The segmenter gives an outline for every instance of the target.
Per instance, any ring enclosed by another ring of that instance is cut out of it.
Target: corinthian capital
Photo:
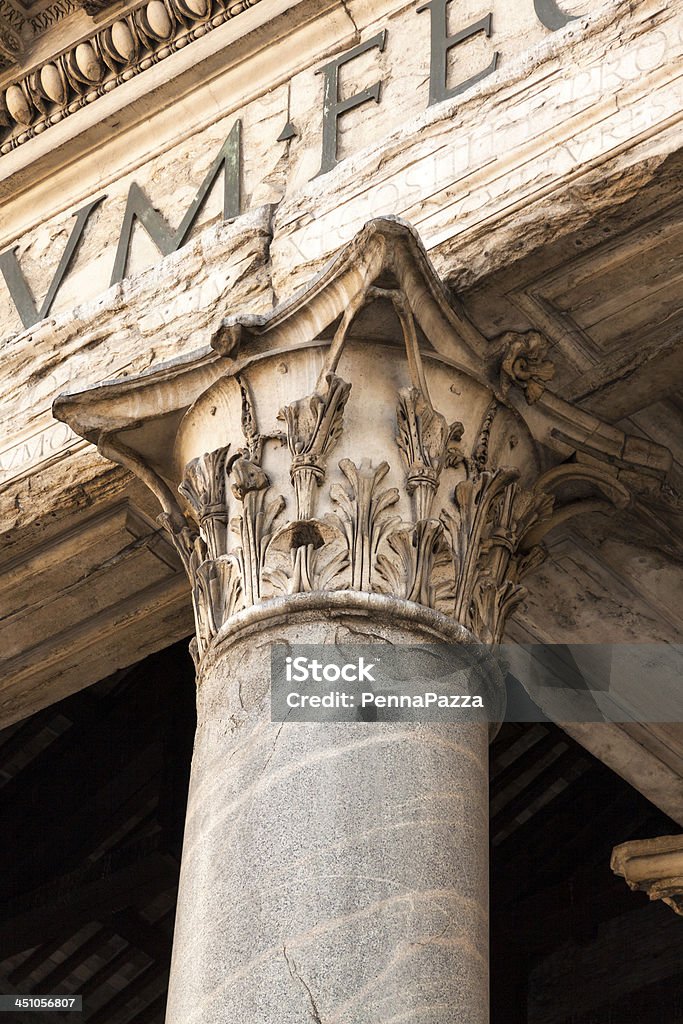
[[[160,499],[164,521],[179,548],[191,580],[200,657],[220,631],[251,606],[305,592],[355,591],[387,595],[424,606],[458,623],[484,643],[501,640],[508,617],[525,595],[523,580],[543,561],[545,534],[572,517],[629,506],[632,488],[643,475],[645,492],[659,485],[669,458],[667,451],[641,441],[631,459],[625,436],[618,466],[613,459],[616,430],[606,432],[601,422],[564,402],[545,387],[551,376],[541,341],[512,339],[500,365],[485,365],[472,342],[474,327],[452,303],[410,227],[397,221],[375,221],[368,225],[309,288],[265,317],[234,316],[225,321],[209,350],[145,376],[57,400],[55,414],[144,479]],[[525,385],[532,407],[516,405],[508,391],[511,378]]]

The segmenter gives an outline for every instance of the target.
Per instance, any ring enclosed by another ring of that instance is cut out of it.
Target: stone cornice
[[[683,916],[683,835],[660,837],[653,839],[627,842],[614,848],[611,861],[611,866],[614,873],[623,878],[632,890],[645,892],[651,900],[661,900],[678,914]]]
[[[259,0],[147,0],[128,12],[95,29],[90,35],[59,54],[39,64],[4,87],[0,100],[0,154],[4,155],[108,93],[187,45],[257,4]],[[9,37],[5,47],[4,23],[0,18],[0,61],[8,65],[13,41]]]

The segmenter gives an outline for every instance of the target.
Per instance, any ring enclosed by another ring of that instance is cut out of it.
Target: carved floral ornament
[[[15,28],[7,18],[0,15],[0,71],[9,68],[16,66],[19,62],[23,54],[23,43],[21,37]]]
[[[481,353],[492,350],[440,282],[411,228],[398,220],[372,221],[304,292],[266,317],[230,317],[217,333],[211,349],[183,364],[170,364],[140,379],[111,384],[56,400],[55,415],[141,477],[162,502],[161,520],[177,547],[191,583],[199,658],[233,615],[281,595],[344,590],[390,595],[431,608],[458,622],[482,642],[499,642],[510,614],[524,597],[523,579],[544,560],[546,533],[579,514],[628,507],[633,489],[650,492],[660,484],[671,456],[655,445],[630,449],[628,438],[542,389],[527,389],[540,359],[539,380],[549,381],[548,363],[535,338],[507,334],[503,359],[486,360]],[[526,385],[526,400],[515,399],[513,384]]]

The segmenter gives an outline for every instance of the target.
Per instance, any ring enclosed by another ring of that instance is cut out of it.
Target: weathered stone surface
[[[176,637],[185,582],[128,475],[109,469],[87,446],[48,427],[47,408],[54,395],[127,375],[133,380],[88,397],[71,423],[152,484],[193,586],[200,675],[200,719],[170,1012],[172,1021],[299,1020],[486,1020],[484,730],[459,737],[423,727],[378,727],[370,743],[362,727],[275,728],[268,720],[265,622],[251,635],[245,621],[277,606],[297,613],[271,629],[276,637],[338,639],[358,605],[362,629],[392,640],[415,636],[419,617],[447,614],[482,639],[500,638],[528,570],[538,586],[514,622],[523,637],[672,640],[678,625],[651,576],[658,566],[675,587],[676,499],[662,430],[617,421],[651,400],[678,364],[671,338],[651,337],[646,358],[636,337],[617,355],[625,322],[618,307],[602,318],[595,265],[571,266],[526,303],[506,294],[507,310],[474,315],[414,262],[355,260],[341,283],[331,273],[285,310],[254,320],[313,276],[371,217],[399,212],[418,228],[444,279],[461,288],[483,283],[586,227],[598,233],[602,217],[654,193],[679,139],[681,12],[653,1],[565,5],[580,17],[556,34],[540,27],[529,4],[495,3],[492,37],[481,32],[451,55],[450,81],[474,74],[499,50],[499,68],[468,93],[428,110],[429,14],[402,2],[277,2],[253,8],[116,86],[26,141],[0,161],[6,207],[0,232],[0,252],[15,244],[28,284],[41,299],[70,231],[73,211],[106,190],[55,303],[55,318],[23,333],[7,292],[0,287],[0,321],[8,338],[4,521],[12,530],[6,576],[23,602],[11,610],[4,706],[15,715],[137,656]],[[221,228],[219,188],[214,188],[189,247],[163,261],[139,224],[132,233],[128,284],[106,293],[128,190],[136,182],[175,228],[238,116],[244,126],[243,209],[252,211]],[[340,119],[336,169],[321,177],[322,65],[387,28],[386,40],[341,70],[340,99],[382,80],[382,98]],[[602,523],[616,506],[625,516],[610,538],[567,531],[540,572],[543,533],[577,511]],[[645,537],[660,532],[667,560],[636,563],[622,534],[650,516]],[[338,325],[368,283],[380,289],[346,340]],[[639,297],[652,321],[669,321],[654,274]],[[486,13],[486,5],[464,0],[451,6],[450,32]],[[389,594],[411,604],[410,622],[378,615]],[[79,32],[81,71],[95,82],[99,55],[85,46]],[[662,796],[667,733],[659,732],[658,773],[649,790]],[[169,11],[157,5],[148,21],[165,39]],[[328,599],[308,620],[301,610],[316,590]],[[622,295],[603,258],[601,286]],[[556,327],[536,321],[554,300]],[[59,80],[46,72],[44,83],[62,103]],[[563,334],[556,325],[571,312],[577,319]],[[66,523],[93,541],[78,546]],[[216,332],[221,316],[247,313]],[[638,241],[617,245],[616,262]],[[201,350],[182,367],[167,362]],[[392,822],[378,829],[378,806]],[[602,345],[613,368],[599,365]]]
[[[457,642],[458,632],[443,616],[423,614],[411,604],[348,593],[332,606],[324,595],[308,594],[267,605],[226,631],[205,658],[198,681],[198,727],[188,808],[167,1017],[168,1024],[217,1024],[228,1017],[277,1024],[314,1020],[361,1024],[391,1020],[484,1024],[488,1019],[487,725],[432,726],[415,724],[276,724],[270,722],[270,643],[430,643],[440,639]],[[493,695],[498,684],[493,676],[482,684]]]
[[[3,633],[3,680],[0,714],[7,723],[143,657],[189,634],[193,618],[187,604],[187,585],[175,553],[159,536],[156,507],[140,486],[131,486],[131,475],[105,461],[94,449],[53,420],[49,407],[56,391],[78,385],[96,364],[99,379],[122,377],[206,344],[218,326],[224,305],[241,297],[256,310],[270,304],[267,275],[264,271],[269,239],[269,208],[262,207],[233,225],[217,225],[175,256],[110,290],[101,298],[43,322],[36,330],[25,332],[6,342],[0,375],[6,400],[0,411],[1,430],[7,446],[0,456],[0,522],[2,542],[1,573],[13,585],[1,597]],[[90,530],[90,523],[99,523],[87,560],[72,577],[70,539]],[[144,524],[132,537],[125,531],[116,533],[109,515],[128,502]],[[22,586],[26,597],[17,600]]]
[[[671,77],[681,58],[680,12],[653,2],[634,6],[625,1],[606,5],[555,34],[525,57],[504,66],[461,98],[437,106],[366,146],[329,174],[289,190],[276,215],[273,260],[276,292],[295,266],[302,279],[318,268],[331,251],[348,240],[372,215],[394,213],[405,217],[417,227],[438,268],[462,288],[498,266],[556,238],[559,231],[574,230],[599,210],[623,201],[646,183],[660,162],[680,144],[676,122],[682,99]]]
[[[486,747],[491,726],[504,715],[503,676],[494,659],[480,653],[476,642],[500,640],[508,613],[522,597],[521,579],[543,559],[542,536],[583,504],[555,504],[554,484],[593,486],[617,507],[630,499],[617,474],[593,464],[561,465],[545,470],[536,438],[499,389],[499,376],[487,384],[465,368],[475,358],[467,340],[472,327],[444,291],[410,227],[395,221],[373,221],[308,289],[268,315],[238,314],[224,320],[208,349],[130,379],[58,399],[55,414],[146,483],[161,505],[163,521],[190,578],[196,633],[193,645],[198,669],[198,721],[167,1018],[173,1024],[257,1017],[266,1024],[312,1018],[353,1022],[404,1019],[486,1023],[488,1017],[486,907]],[[395,645],[437,641],[476,653],[464,692],[484,698],[485,721],[464,717],[453,727],[382,723],[279,725],[270,722],[271,643],[355,644],[367,640]],[[538,347],[517,335],[506,340],[505,391],[523,385],[527,401],[550,401],[541,388],[530,391],[525,369]],[[375,373],[378,357],[387,370],[381,380]]]
[[[671,458],[665,449],[642,445],[629,460],[627,436],[566,405],[545,387],[550,374],[536,335],[507,334],[501,339],[500,368],[489,367],[487,384],[465,367],[484,369],[472,349],[479,339],[473,325],[448,298],[408,225],[386,220],[370,223],[307,290],[265,317],[246,315],[226,319],[209,351],[141,378],[59,398],[54,413],[109,457],[137,473],[153,491],[192,584],[199,659],[223,625],[237,613],[281,594],[342,589],[393,594],[450,615],[486,644],[501,641],[508,616],[524,597],[523,579],[545,560],[544,536],[576,516],[628,508],[642,489],[657,492]],[[526,413],[506,401],[514,386],[523,393]],[[379,380],[373,371],[379,357],[387,371]]]
[[[557,33],[540,27],[529,4],[451,4],[450,32],[493,9],[493,35],[481,34],[453,51],[451,81],[478,70],[496,48],[500,53],[499,69],[467,94],[428,110],[428,13],[417,14],[417,4],[281,0],[253,7],[107,93],[0,159],[0,192],[4,198],[0,252],[15,245],[29,286],[40,301],[73,225],[72,212],[104,191],[108,198],[92,216],[76,259],[57,296],[54,316],[25,333],[2,281],[0,285],[0,332],[3,336],[0,486],[3,558],[13,561],[62,531],[72,514],[88,516],[127,496],[130,480],[49,419],[48,404],[60,391],[138,371],[206,341],[214,324],[210,303],[231,299],[242,308],[264,312],[277,297],[289,297],[364,220],[383,212],[404,212],[418,226],[444,279],[470,289],[464,303],[478,330],[471,332],[472,360],[490,368],[500,332],[540,330],[550,340],[556,391],[611,422],[629,415],[624,427],[674,449],[670,486],[682,488],[681,415],[674,395],[680,363],[679,278],[669,270],[679,256],[678,172],[673,163],[679,144],[681,11],[673,4],[610,2],[594,5],[564,0],[563,8],[579,17]],[[597,626],[627,639],[672,638],[680,627],[674,605],[661,596],[665,585],[673,594],[680,585],[680,503],[670,494],[652,516],[652,503],[614,524],[613,546],[577,538],[587,555],[579,566],[560,549],[537,580],[536,598],[518,617],[526,635],[595,639]],[[220,183],[216,184],[188,247],[163,261],[139,224],[133,232],[129,283],[106,293],[129,183],[136,180],[175,228],[237,116],[244,121],[243,208],[276,205],[271,262],[267,217],[256,231],[249,211],[230,228],[220,228]],[[382,98],[340,118],[338,168],[312,181],[321,157],[322,79],[316,69],[386,27],[386,48],[367,53],[341,70],[341,95],[346,97],[382,78]],[[30,53],[40,63],[92,33],[94,26],[81,9],[61,21]],[[504,309],[492,301],[495,273],[506,269],[525,286],[507,288]],[[601,452],[618,461],[621,431],[600,430]],[[137,657],[141,649],[122,639],[117,664]],[[254,259],[260,268],[257,286],[239,275]],[[628,742],[616,759],[627,774],[631,748]],[[510,405],[526,416],[525,396],[511,394]],[[275,141],[287,121],[297,133],[288,141]],[[594,416],[581,424],[583,442],[592,438]],[[633,293],[631,309],[611,308]],[[244,237],[241,257],[229,239]],[[599,288],[608,291],[604,318]],[[668,787],[657,782],[658,802]]]
[[[32,488],[40,487],[40,476],[73,445],[63,427],[56,431],[50,405],[58,392],[77,388],[79,383],[94,377],[99,380],[123,378],[208,343],[217,328],[226,304],[243,301],[256,312],[271,305],[267,267],[270,208],[262,206],[232,225],[218,224],[180,252],[104,293],[101,298],[84,303],[4,342],[0,384],[5,399],[0,414],[0,432],[5,440],[5,449],[0,455],[0,473],[2,520],[15,530],[23,529],[35,518],[45,515],[45,504],[23,501],[17,482],[30,475]],[[23,442],[22,433],[34,437],[43,432],[55,434],[53,443]],[[66,489],[70,469],[79,469],[60,463],[57,485]],[[48,507],[64,512],[63,500],[48,501]],[[81,453],[77,465],[88,466]]]
[[[89,512],[72,509],[66,523],[43,524],[42,535],[26,551],[2,562],[0,586],[3,637],[2,682],[0,689],[0,716],[9,724],[117,669],[168,645],[170,640],[185,637],[192,627],[187,607],[188,591],[176,554],[145,509],[134,503],[128,490],[117,500],[110,494]]]
[[[0,159],[0,194],[5,202],[0,234],[0,253],[18,245],[17,255],[29,286],[41,301],[47,289],[45,279],[57,266],[73,222],[73,214],[96,197],[107,196],[90,217],[81,247],[55,301],[55,310],[67,309],[77,300],[102,294],[110,281],[129,188],[133,182],[144,189],[154,207],[176,228],[197,192],[206,173],[237,120],[242,121],[242,209],[246,214],[259,205],[278,201],[284,188],[287,145],[276,140],[287,119],[287,72],[315,62],[329,47],[336,47],[349,18],[334,0],[279,0],[276,7],[258,4],[141,74]],[[159,253],[138,224],[133,235],[130,268],[133,273],[159,260]],[[4,284],[0,279],[0,312],[4,334],[21,327]],[[216,185],[198,219],[196,231],[220,217],[220,183]],[[278,38],[274,41],[270,19],[277,19]]]
[[[670,624],[648,597],[639,595],[638,575],[643,576],[643,584],[647,585],[647,575],[643,575],[642,565],[633,575],[631,584],[615,588],[613,576],[619,567],[594,556],[591,565],[581,569],[576,560],[587,557],[577,551],[587,543],[584,538],[578,540],[576,553],[569,557],[567,545],[560,546],[542,574],[537,574],[538,587],[531,603],[523,604],[511,636],[523,640],[572,639],[625,641],[659,639],[663,641],[675,638],[675,619],[669,616]],[[572,444],[579,446],[579,450],[593,452],[592,457],[616,463],[613,471],[618,478],[624,471],[629,476],[630,470],[620,469],[624,458],[632,450],[646,475],[654,471],[659,456],[652,447],[637,451],[618,429],[600,423],[591,417],[565,406],[540,385],[534,394],[512,388],[508,395],[519,415],[534,425],[538,441],[556,451],[556,456],[567,458],[572,453]],[[283,382],[265,404],[262,378],[248,367],[248,362],[237,363],[245,369],[255,396],[257,417],[267,417],[259,429],[276,434],[284,428],[276,418],[278,408],[292,399],[289,361],[280,359],[275,379]],[[458,361],[479,368],[488,365],[495,381],[499,380],[496,360],[503,359],[503,353],[488,343],[464,317],[460,321],[461,339],[467,342],[459,348]],[[671,777],[671,767],[655,759],[649,772],[639,772],[642,783],[652,798],[674,815],[682,812],[676,800],[669,799],[668,781]],[[228,418],[235,430],[226,428],[220,436],[223,442],[234,440],[234,432],[242,433],[240,422],[242,399],[237,392],[229,399],[229,389],[223,397],[219,397],[220,385],[216,393],[216,402],[209,396],[207,409],[215,404],[234,408]],[[217,442],[211,428],[206,436],[192,428],[184,433],[185,450],[180,462],[199,457]],[[630,779],[629,739],[624,738],[625,747],[620,751],[619,744],[597,742],[602,754]],[[271,493],[286,493],[290,485],[282,468],[288,461],[268,442],[267,471],[277,477],[278,487]],[[372,431],[368,449],[367,423],[348,451],[336,453],[358,461],[357,449],[372,451],[377,431]],[[168,478],[180,481],[182,466],[160,453],[162,473]],[[182,409],[195,398],[196,391],[186,394],[183,386],[172,385],[177,391],[177,398],[168,399]],[[240,337],[236,327],[231,327],[218,345],[227,351]],[[131,424],[147,413],[134,401],[123,419]],[[313,388],[315,373],[311,363],[307,372],[309,379],[298,388],[302,395]],[[348,480],[332,466],[330,471],[339,476],[341,487],[348,487]],[[296,358],[303,366],[308,366],[312,356],[312,352]],[[463,399],[453,407],[451,417],[460,416]],[[370,332],[376,334],[378,326],[372,319],[367,322]],[[127,403],[125,385],[116,401]],[[517,362],[508,365],[508,373],[517,374]],[[468,445],[474,444],[474,437],[468,427]],[[203,415],[197,414],[196,424],[204,423]],[[526,386],[529,381],[525,378],[514,382]],[[596,595],[596,579],[601,580],[600,591]],[[317,329],[323,329],[327,321],[321,319]],[[665,472],[665,458],[657,473]],[[583,739],[590,746],[595,736]],[[247,327],[246,338],[253,335],[252,329]],[[514,351],[522,354],[525,349],[517,347]],[[351,302],[352,292],[348,293],[347,302]],[[274,319],[277,324],[280,314],[276,313]],[[672,582],[677,577],[672,568]],[[595,634],[597,622],[601,633]],[[566,439],[558,444],[558,436]],[[384,457],[378,450],[377,459]],[[369,370],[368,381],[373,379]]]
[[[48,213],[34,229],[25,230],[13,247],[21,270],[40,307],[74,226],[74,213],[97,196],[106,196],[88,218],[83,236],[69,271],[55,297],[49,318],[78,318],[83,300],[91,305],[85,316],[87,320],[95,309],[115,309],[110,284],[130,186],[133,182],[145,191],[152,206],[176,229],[237,120],[232,115],[216,121],[206,131],[202,147],[198,150],[194,137],[182,142],[161,157],[149,157],[143,171],[128,174],[105,187],[99,171],[93,186],[94,193],[81,202],[78,194],[66,209],[61,195],[58,214]],[[182,249],[183,268],[191,268],[195,260],[213,269],[200,272],[215,281],[214,301],[224,294],[225,284],[220,281],[222,259],[231,251],[230,239],[253,237],[257,224],[264,222],[263,207],[279,197],[277,186],[278,147],[273,148],[268,134],[277,131],[286,114],[286,93],[276,89],[266,100],[242,112],[242,131],[248,192],[243,197],[244,216],[234,225],[221,224],[223,205],[222,180],[216,182],[198,216],[194,240]],[[160,270],[160,250],[138,221],[133,228],[124,277],[135,281],[148,267],[162,276],[145,278],[150,297],[154,282],[178,287],[180,272],[175,253],[165,270]],[[21,320],[4,279],[0,277],[0,319],[4,335],[23,332]],[[127,284],[126,301],[142,306],[145,284],[138,287]],[[159,316],[166,307],[157,300],[149,303]],[[203,297],[197,299],[200,306],[209,302],[208,282]],[[4,230],[13,226],[9,217]],[[148,319],[150,331],[154,313]],[[73,174],[68,187],[73,190]],[[258,179],[252,169],[258,167]]]
[[[223,1015],[295,1022],[302,1013],[356,1024],[390,1018],[487,1021],[482,902],[469,887],[483,866],[475,802],[485,780],[453,756],[469,737],[483,754],[484,731],[380,724],[368,739],[366,725],[269,723],[270,643],[343,643],[348,637],[407,643],[429,636],[460,643],[502,640],[509,612],[524,598],[520,580],[543,565],[545,534],[577,517],[627,508],[661,490],[671,454],[570,406],[553,393],[547,341],[537,332],[504,332],[487,360],[481,356],[486,344],[457,301],[450,301],[411,228],[402,222],[381,220],[368,225],[306,289],[266,316],[234,315],[223,321],[209,349],[140,377],[58,399],[54,413],[111,458],[134,471],[152,490],[192,585],[200,708],[167,1021],[217,1022]],[[438,815],[417,835],[394,828],[405,806],[418,800],[420,786],[439,776],[465,796],[457,843]],[[377,829],[376,806],[390,807],[391,829]],[[354,881],[336,869],[340,842]],[[564,610],[573,594],[558,589],[556,610]]]
[[[12,191],[0,240],[0,251],[19,241],[19,257],[29,283],[35,286],[46,266],[56,267],[61,240],[72,224],[69,213],[105,190],[108,198],[93,217],[76,264],[57,295],[57,308],[67,308],[84,285],[93,294],[107,286],[128,187],[133,180],[147,190],[169,220],[176,223],[201,182],[202,174],[238,116],[244,123],[244,206],[283,200],[275,222],[274,280],[277,293],[286,296],[370,218],[395,212],[416,224],[439,268],[463,286],[552,238],[641,189],[676,143],[675,115],[681,104],[674,72],[680,56],[680,27],[676,10],[660,11],[654,2],[632,8],[624,1],[606,3],[555,33],[542,27],[529,4],[495,7],[492,39],[481,33],[454,50],[451,73],[454,84],[478,70],[496,46],[500,51],[499,69],[465,94],[427,109],[429,68],[429,14],[404,3],[330,5],[319,11],[313,32],[306,3],[291,4],[278,22],[279,38],[270,48],[270,66],[281,69],[275,81],[263,71],[263,13],[259,5],[234,20],[244,34],[231,28],[229,61],[202,59],[203,81],[193,81],[192,109],[202,111],[201,147],[195,134],[187,142],[177,116],[153,107],[154,122],[126,123],[140,102],[139,94],[109,110],[119,89],[100,100],[103,119],[113,118],[119,133],[98,138],[100,160],[81,156],[78,180],[59,161],[59,149],[44,154],[44,136],[61,133],[73,118],[28,143],[41,158]],[[343,68],[339,95],[345,98],[382,78],[382,99],[342,115],[339,122],[339,167],[320,178],[322,103],[321,61],[384,29],[388,30],[385,51],[363,54]],[[220,44],[226,24],[139,77],[172,100],[190,73],[185,57],[194,46],[198,57]],[[158,255],[142,231],[135,232],[131,269],[146,265]],[[458,6],[457,24],[468,24],[480,11],[471,3]],[[42,172],[49,167],[52,181],[36,205],[33,194]],[[14,176],[15,152],[0,162],[0,175]],[[296,131],[291,141],[276,141],[287,122]],[[8,296],[0,311],[11,325],[15,317]],[[91,119],[97,103],[89,109],[86,135],[98,127]]]
[[[485,907],[484,752],[489,728],[503,713],[502,677],[495,667],[480,666],[490,720],[453,729],[382,724],[369,736],[365,725],[276,726],[269,722],[270,643],[342,643],[349,637],[401,644],[433,639],[461,645],[501,640],[509,613],[523,599],[522,579],[542,563],[544,534],[578,514],[629,506],[633,496],[619,478],[627,470],[632,487],[658,490],[669,459],[665,450],[645,445],[628,462],[628,437],[567,406],[546,387],[552,376],[542,337],[509,333],[501,340],[499,359],[487,365],[476,355],[482,339],[457,302],[451,302],[408,224],[387,220],[372,222],[305,291],[267,315],[239,314],[224,319],[209,348],[141,376],[58,399],[54,414],[144,481],[160,503],[163,523],[191,580],[200,709],[168,1014],[168,1022],[216,1022],[225,1016],[293,1023],[307,1010],[315,1018],[354,1022],[405,1018],[486,1023],[488,1012]],[[570,434],[554,444],[558,424],[571,433],[572,417],[587,461],[564,458]],[[530,420],[506,399],[517,388]],[[336,869],[340,842],[351,879]],[[386,808],[389,828],[377,827],[377,806]],[[420,809],[402,828],[405,805]]]

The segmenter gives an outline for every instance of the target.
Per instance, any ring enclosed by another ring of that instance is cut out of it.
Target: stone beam
[[[612,853],[611,867],[615,874],[624,878],[631,890],[645,892],[651,900],[661,900],[678,914],[683,916],[683,835],[659,837],[654,839],[627,842],[616,847]]]

